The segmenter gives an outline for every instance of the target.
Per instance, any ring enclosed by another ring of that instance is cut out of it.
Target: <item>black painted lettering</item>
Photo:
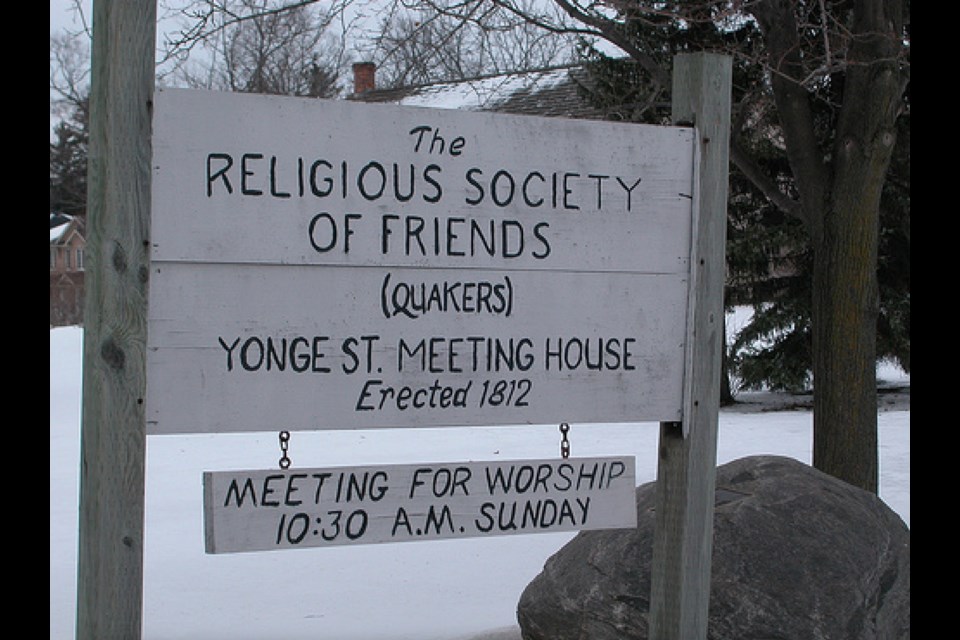
[[[426,481],[420,479],[420,475],[432,473],[432,469],[428,467],[422,467],[415,470],[412,478],[408,497],[412,499],[414,496],[417,487],[426,485]]]
[[[295,499],[297,500],[292,499],[291,495],[300,489],[295,484],[296,480],[300,479],[304,479],[308,477],[307,474],[293,473],[288,476],[287,482],[287,486],[284,498],[284,504],[287,506],[297,506],[301,504],[303,500]]]
[[[398,343],[398,371],[403,372],[405,357],[414,358],[419,354],[419,370],[422,371],[425,369],[426,361],[426,353],[425,340],[421,339],[411,351],[405,339],[401,337]]]
[[[576,526],[577,522],[573,512],[573,510],[568,500],[564,500],[560,502],[559,515],[557,522],[558,525],[563,525],[565,518],[570,520],[570,526]]]
[[[562,182],[563,188],[563,208],[570,210],[578,210],[580,209],[579,205],[573,204],[568,200],[573,192],[568,183],[570,178],[579,177],[580,173],[564,173]]]
[[[435,153],[442,154],[444,150],[445,144],[445,140],[441,137],[439,133],[439,129],[433,129],[433,136],[431,140],[429,152],[431,154]]]
[[[305,371],[310,367],[311,359],[309,353],[300,349],[305,348],[309,346],[309,341],[304,336],[296,336],[290,343],[290,366],[296,372],[301,373]]]
[[[576,498],[576,501],[581,510],[580,523],[581,526],[587,523],[589,507],[591,498],[588,496],[583,500],[579,499],[581,498]]]
[[[263,343],[258,337],[251,337],[245,341],[240,350],[240,363],[242,368],[247,371],[257,371],[262,365],[265,353]],[[250,352],[253,348],[253,353]]]
[[[221,153],[212,153],[207,156],[206,162],[207,176],[207,196],[212,198],[213,188],[213,184],[217,179],[221,180],[228,194],[233,194],[233,189],[228,177],[227,172],[231,167],[233,163],[233,159],[229,154]],[[213,161],[223,161],[223,165],[214,170]]]
[[[316,488],[314,496],[314,504],[321,504],[321,495],[325,482],[333,475],[329,472],[318,473],[312,474],[312,478],[316,479]]]
[[[501,251],[502,258],[515,258],[523,255],[524,247],[524,235],[523,228],[520,222],[513,220],[505,220],[502,222],[501,233],[502,242]],[[509,233],[512,228],[514,233]]]
[[[511,465],[506,473],[502,467],[495,468],[492,473],[490,467],[485,467],[485,473],[487,484],[487,488],[488,492],[491,496],[495,494],[498,489],[505,494],[510,492],[513,481],[514,467]]]
[[[411,255],[411,243],[414,239],[420,251],[420,255],[427,256],[426,248],[423,242],[422,233],[425,226],[425,222],[423,218],[418,216],[407,216],[405,220],[405,247],[406,255]]]
[[[411,135],[416,135],[416,141],[414,145],[414,152],[420,152],[420,146],[424,138],[424,134],[428,133],[432,128],[423,124],[412,129],[408,133]]]
[[[498,510],[497,524],[500,531],[516,530],[517,528],[516,520],[517,512],[517,502],[512,502],[508,513],[505,502],[500,504]]]
[[[534,482],[535,476],[534,468],[530,465],[521,465],[516,473],[514,488],[515,492],[519,494],[525,493],[530,489]]]
[[[546,371],[551,371],[551,362],[558,370],[562,370],[562,350],[561,348],[562,340],[558,339],[557,340],[556,348],[551,346],[551,338],[547,337],[545,340],[545,355],[544,362]]]
[[[276,341],[272,338],[268,337],[266,343],[266,370],[270,370],[275,366],[279,371],[283,371],[286,366],[286,338],[280,339],[279,349]]]
[[[344,215],[344,253],[349,253],[350,247],[350,238],[354,233],[351,225],[352,221],[361,219],[361,214],[354,214],[348,213]]]
[[[318,184],[318,170],[321,166],[332,171],[332,165],[325,160],[320,159],[312,163],[309,172],[309,184],[312,194],[318,197],[326,197],[332,192],[334,183],[333,178],[329,175],[323,175]]]
[[[280,506],[279,500],[268,500],[268,497],[277,490],[270,486],[271,483],[279,480],[283,480],[284,476],[280,474],[273,474],[265,477],[263,483],[261,494],[261,506],[269,506],[273,507]]]
[[[477,168],[472,168],[466,171],[466,179],[468,183],[478,191],[478,195],[474,198],[468,197],[465,198],[466,203],[472,205],[480,204],[484,198],[484,190],[482,185],[474,179],[474,176],[479,176],[483,173],[481,169]]]
[[[331,370],[329,366],[319,364],[319,362],[325,355],[321,350],[323,344],[329,340],[329,336],[314,336],[312,342],[312,361],[311,371],[321,373],[329,373]]]
[[[596,482],[602,482],[602,470],[598,468],[599,463],[595,463],[588,469],[587,464],[581,464],[577,477],[576,490],[580,491],[585,481],[589,490],[593,490]]]
[[[497,206],[504,207],[508,205],[512,202],[516,188],[514,179],[510,173],[505,170],[499,170],[494,175],[490,182],[491,199]]]
[[[432,164],[426,167],[423,174],[424,180],[430,184],[434,189],[434,192],[431,196],[424,193],[423,198],[426,202],[435,203],[441,199],[443,191],[440,183],[433,177],[432,173],[439,173],[443,170],[438,165]]]
[[[636,338],[625,338],[623,348],[623,366],[624,370],[633,370],[637,369],[631,360],[632,352],[628,347],[636,342]]]
[[[242,507],[248,493],[254,507],[257,507],[257,501],[256,492],[251,478],[247,477],[244,482],[242,492],[238,486],[237,479],[233,478],[227,490],[223,507],[230,506],[231,495],[234,498],[237,508]]]
[[[337,227],[333,218],[329,213],[323,212],[313,217],[308,226],[308,232],[311,246],[318,252],[323,253],[335,248],[337,241]]]
[[[539,489],[545,492],[549,492],[546,485],[548,479],[553,475],[553,467],[549,464],[540,464],[536,470],[536,476],[534,483],[533,492],[535,492]]]
[[[388,238],[393,233],[389,223],[399,219],[399,216],[395,214],[384,214],[381,219],[381,251],[384,255],[388,253],[389,242]]]
[[[409,165],[408,182],[407,193],[401,193],[401,179],[399,173],[400,171],[398,163],[393,163],[393,175],[394,195],[397,201],[402,202],[408,202],[413,196],[415,191],[414,180],[414,175],[415,169],[413,165]]]
[[[347,374],[353,373],[358,369],[360,360],[354,348],[358,343],[357,338],[349,337],[343,341],[341,349],[346,357],[346,359],[341,366],[343,372]]]
[[[572,480],[574,468],[570,463],[562,463],[557,468],[557,473],[558,481],[555,481],[553,485],[556,490],[561,491],[568,491],[572,486]]]
[[[446,239],[447,237],[446,249],[447,255],[456,256],[462,256],[466,255],[464,250],[455,248],[456,241],[459,236],[455,228],[456,225],[462,225],[467,221],[463,218],[447,218],[447,228]]]
[[[384,380],[374,379],[370,379],[365,382],[359,395],[355,408],[356,411],[366,411],[373,410],[377,407],[364,403],[365,399],[372,396],[369,390],[371,387],[375,387],[382,384]]]
[[[603,181],[611,177],[608,175],[588,174],[588,178],[596,180],[597,186],[597,197],[596,206],[597,210],[602,210]]]
[[[495,503],[486,502],[481,505],[480,514],[483,518],[483,522],[479,518],[474,520],[474,525],[478,531],[485,533],[492,531],[494,523],[494,519],[490,512],[494,511],[496,507]]]
[[[373,201],[379,199],[382,195],[386,187],[387,179],[385,170],[381,164],[375,161],[371,161],[360,170],[357,177],[357,186],[360,193],[363,198],[369,201]],[[371,190],[367,176],[373,172],[373,187]]]
[[[372,501],[379,501],[385,496],[389,488],[388,481],[388,474],[383,470],[374,472],[370,478],[369,494]]]
[[[521,191],[524,202],[528,207],[535,208],[539,207],[543,204],[544,200],[542,196],[538,197],[535,199],[531,199],[529,191],[529,186],[531,179],[535,177],[539,179],[541,183],[545,182],[544,176],[535,170],[526,176],[522,183]]]
[[[397,530],[401,526],[405,528],[407,535],[413,535],[413,533],[408,516],[405,509],[399,506],[394,519],[394,523],[391,532],[391,536],[396,536]]]
[[[277,170],[277,160],[276,156],[271,156],[270,161],[270,190],[271,196],[281,198],[291,198],[291,192],[279,191],[277,187],[277,180],[276,176]]]
[[[632,185],[628,187],[623,181],[619,175],[615,178],[622,188],[626,191],[627,197],[627,209],[628,213],[631,209],[632,201],[632,192],[637,186],[641,182],[641,178],[639,176],[637,179]]]
[[[227,370],[228,372],[233,370],[233,362],[232,353],[235,348],[240,341],[239,336],[229,347],[225,342],[222,337],[218,337],[218,341],[227,353]]]
[[[263,191],[259,189],[254,189],[248,185],[248,177],[255,175],[253,170],[249,168],[249,163],[255,160],[259,160],[263,158],[263,154],[255,153],[250,153],[241,155],[241,193],[244,195],[253,195],[257,196],[262,195]]]
[[[496,232],[495,219],[488,220],[488,229],[483,229],[480,222],[471,218],[470,245],[471,255],[477,255],[477,240],[481,244],[483,250],[487,255],[492,257],[496,255]]]
[[[364,361],[366,365],[366,373],[372,372],[373,363],[372,365],[373,345],[379,339],[379,335],[366,335],[359,338],[351,337],[346,338],[341,345],[341,350],[347,358],[341,366],[342,371],[347,374],[355,373],[359,368],[361,364],[361,355],[365,355]],[[365,346],[363,354],[357,352],[356,347],[361,344],[361,340]]]
[[[451,508],[447,505],[443,505],[438,514],[435,506],[430,504],[426,517],[423,529],[424,534],[428,533],[433,526],[433,533],[440,534],[445,523],[450,533],[454,533],[454,523]]]
[[[550,255],[551,251],[551,247],[549,242],[543,234],[545,229],[549,228],[549,223],[545,222],[540,222],[534,226],[533,233],[534,237],[539,241],[542,246],[541,250],[533,250],[532,253],[533,257],[540,259],[544,259]]]

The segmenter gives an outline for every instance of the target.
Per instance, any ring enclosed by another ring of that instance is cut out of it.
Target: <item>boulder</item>
[[[752,456],[721,465],[717,471],[708,640],[907,640],[910,636],[910,531],[899,517],[874,494],[849,485],[796,460],[775,456]],[[647,638],[655,495],[655,482],[636,488],[637,529],[582,532],[547,561],[542,572],[525,588],[518,605],[518,620],[524,640],[617,640]]]

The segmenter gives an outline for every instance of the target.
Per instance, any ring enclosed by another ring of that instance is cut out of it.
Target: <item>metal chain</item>
[[[570,450],[570,443],[567,436],[570,428],[568,424],[564,422],[559,425],[559,428],[562,435],[561,439],[560,448],[561,457],[565,459],[569,458]]]
[[[289,445],[290,433],[287,431],[279,431],[279,437],[280,447],[282,455],[279,461],[280,468],[285,469],[289,468],[291,461],[287,454]]]

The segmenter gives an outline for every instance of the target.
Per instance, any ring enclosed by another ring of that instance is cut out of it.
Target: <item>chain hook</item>
[[[280,468],[285,470],[290,467],[291,461],[287,454],[289,445],[290,435],[289,431],[279,431],[279,442],[282,455],[279,461]]]
[[[569,458],[570,450],[570,443],[567,436],[570,428],[569,424],[565,422],[559,424],[559,429],[561,433],[560,453],[562,458],[565,459]]]

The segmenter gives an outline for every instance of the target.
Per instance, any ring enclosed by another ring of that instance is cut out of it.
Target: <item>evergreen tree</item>
[[[87,105],[85,101],[73,110],[71,118],[60,121],[54,129],[55,141],[50,143],[50,211],[64,213],[76,216],[84,216],[86,212],[86,184],[88,137]]]
[[[798,218],[786,215],[767,198],[732,164],[728,206],[727,256],[728,275],[725,291],[725,306],[744,305],[753,307],[752,319],[732,337],[724,359],[724,402],[732,402],[734,389],[808,390],[811,386],[812,358],[811,314],[813,258],[808,235]],[[666,67],[675,54],[687,50],[735,50],[733,104],[739,106],[735,124],[739,144],[789,193],[795,189],[776,120],[776,113],[762,66],[756,63],[763,43],[752,21],[731,26],[707,14],[683,23],[667,17],[648,17],[642,22],[622,22],[625,29],[633,28],[632,42],[653,60]],[[909,110],[898,120],[899,136],[884,190],[880,220],[881,227],[878,266],[880,306],[877,328],[877,358],[893,361],[910,372],[909,197]],[[670,95],[632,58],[612,58],[586,45],[583,50],[590,76],[582,90],[595,106],[605,109],[610,119],[661,124],[670,122]],[[814,96],[814,113],[826,143],[834,126],[834,99],[842,92],[843,76],[839,73]]]

